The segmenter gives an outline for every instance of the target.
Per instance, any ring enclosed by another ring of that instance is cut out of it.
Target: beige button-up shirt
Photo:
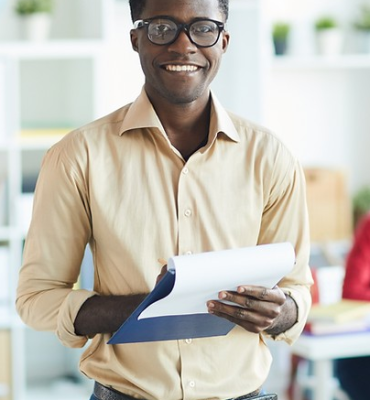
[[[301,166],[278,138],[269,131],[225,111],[213,96],[208,143],[185,161],[169,141],[161,124],[144,91],[136,101],[99,120],[72,132],[49,150],[43,162],[35,194],[33,218],[26,241],[17,295],[17,309],[25,323],[36,329],[54,331],[65,346],[82,348],[89,339],[74,334],[74,320],[84,300],[96,294],[117,295],[151,291],[161,267],[157,260],[175,255],[290,241],[295,248],[297,260],[294,270],[278,285],[293,297],[299,308],[298,322],[289,330],[276,338],[292,343],[298,336],[303,328],[310,305],[309,232],[305,196],[305,182]],[[176,400],[225,399],[254,391],[264,383],[269,371],[271,356],[263,337],[236,327],[225,337],[117,345],[107,345],[110,335],[96,335],[89,343],[81,359],[80,368],[88,377],[135,397],[153,400]],[[81,262],[87,242],[91,246],[94,262],[94,291],[72,289],[79,276]]]

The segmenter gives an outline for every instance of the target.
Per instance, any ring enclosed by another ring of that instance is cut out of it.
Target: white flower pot
[[[20,21],[21,25],[22,39],[32,41],[44,41],[48,39],[50,35],[51,21],[51,15],[48,13],[43,13],[39,12],[41,13],[36,13],[21,17]]]
[[[324,29],[320,31],[317,31],[316,35],[317,43],[318,53],[322,55],[337,55],[342,53],[343,49],[343,35],[341,30],[337,28],[333,28],[329,29]]]

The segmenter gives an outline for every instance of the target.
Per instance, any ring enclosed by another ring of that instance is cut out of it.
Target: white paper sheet
[[[206,301],[218,298],[218,293],[222,290],[236,290],[237,286],[245,284],[272,287],[293,268],[295,261],[295,255],[293,247],[290,243],[277,243],[243,248],[172,257],[168,261],[168,270],[175,270],[176,276],[175,285],[168,296],[152,304],[141,313],[138,319],[162,316],[207,313]]]

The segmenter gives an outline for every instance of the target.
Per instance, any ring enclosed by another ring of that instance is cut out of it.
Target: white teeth
[[[165,67],[167,71],[176,72],[193,72],[197,70],[198,68],[197,66],[191,65],[166,65],[166,67]]]

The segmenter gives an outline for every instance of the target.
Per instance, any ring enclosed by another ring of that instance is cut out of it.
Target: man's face
[[[182,104],[189,103],[202,96],[208,96],[208,88],[218,71],[223,53],[227,50],[229,39],[229,34],[223,31],[218,41],[214,46],[206,48],[197,47],[189,38],[183,30],[174,43],[166,45],[157,45],[150,42],[147,36],[147,31],[145,27],[140,29],[131,30],[131,39],[134,50],[138,52],[145,77],[145,89],[151,99],[165,100],[174,104]],[[190,23],[196,18],[208,18],[225,23],[224,16],[218,7],[218,0],[147,0],[141,19],[152,18],[158,16],[167,16],[181,23]]]

